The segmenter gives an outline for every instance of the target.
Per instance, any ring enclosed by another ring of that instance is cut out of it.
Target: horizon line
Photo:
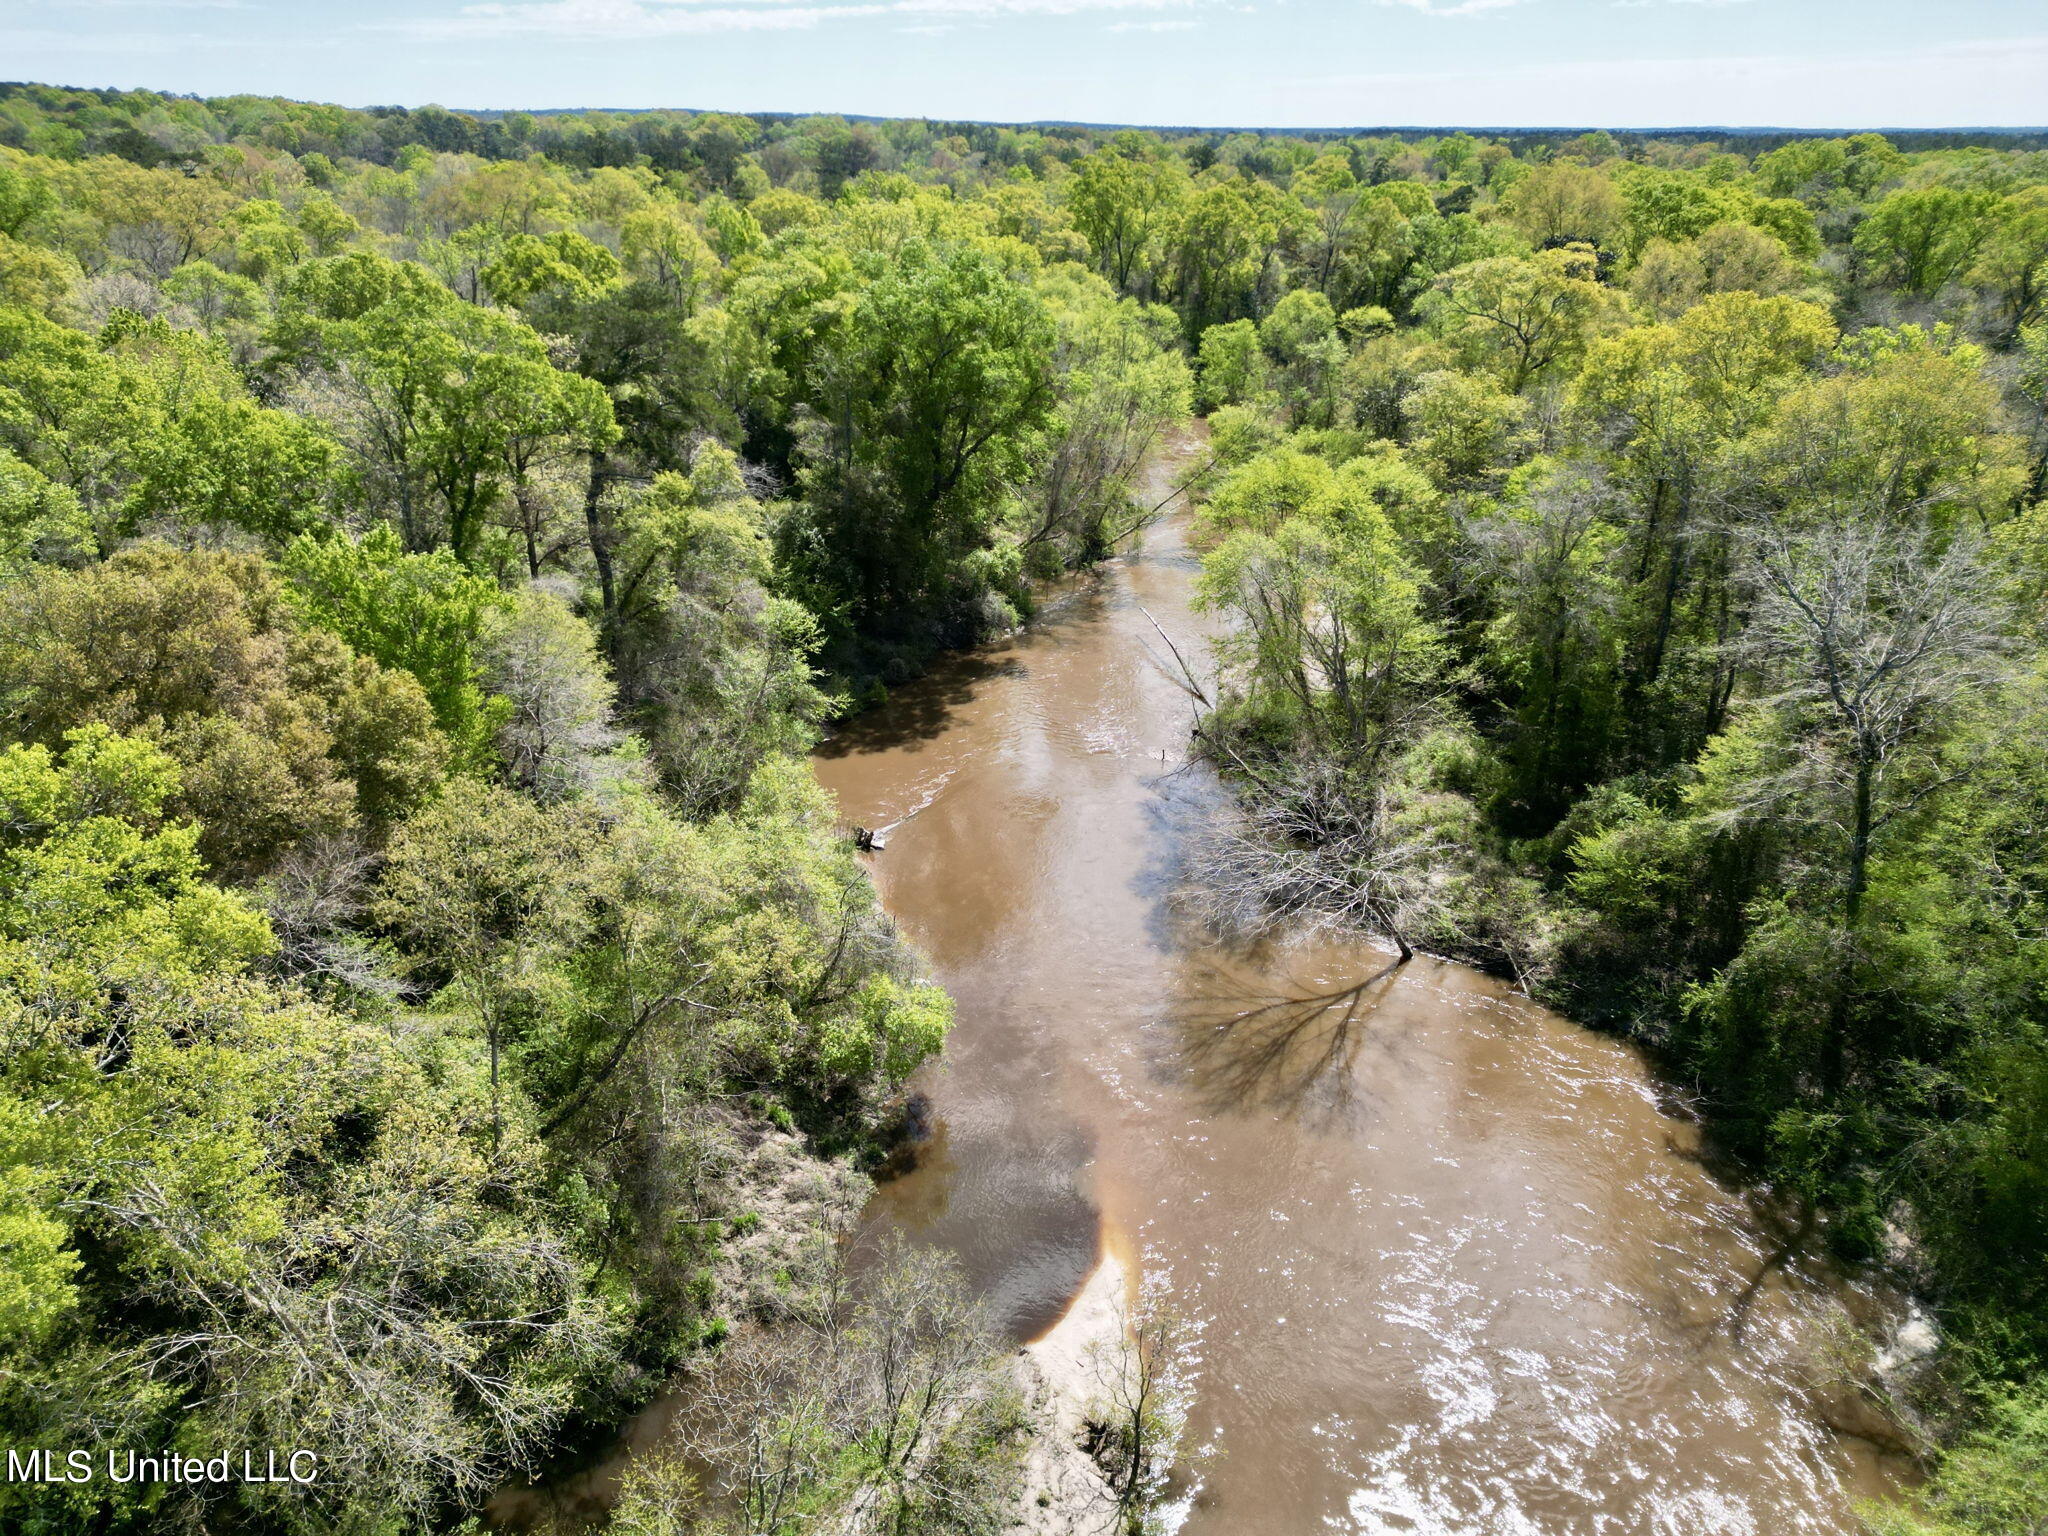
[[[1064,118],[978,118],[926,113],[870,113],[818,109],[694,107],[677,105],[457,107],[434,101],[353,103],[259,91],[200,93],[145,86],[84,86],[30,80],[0,81],[0,90],[23,87],[90,92],[135,92],[200,102],[251,97],[368,112],[387,110],[414,112],[432,107],[461,116],[490,119],[518,113],[555,118],[601,113],[632,115],[664,112],[768,118],[838,117],[850,122],[954,123],[978,127],[1069,128],[1097,131],[1140,131],[1156,133],[1294,135],[1435,134],[1453,132],[1496,134],[1621,133],[1640,135],[1671,134],[1797,134],[1830,137],[1869,132],[1890,135],[1967,134],[2048,134],[2048,122],[2027,124],[1960,123],[1931,126],[1868,124],[1832,127],[1791,123],[1696,123],[1637,124],[1603,123],[1377,123],[1309,125],[1162,123]]]

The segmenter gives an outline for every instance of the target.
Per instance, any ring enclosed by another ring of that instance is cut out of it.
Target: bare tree
[[[262,894],[278,945],[270,964],[284,976],[385,997],[397,995],[399,983],[355,928],[368,906],[367,886],[376,866],[376,855],[351,836],[308,837],[290,847],[263,883]]]
[[[1134,1535],[1158,1529],[1153,1517],[1166,1496],[1170,1477],[1181,1458],[1185,1428],[1192,1401],[1201,1328],[1176,1302],[1162,1277],[1148,1277],[1126,1328],[1113,1344],[1096,1349],[1094,1360],[1097,1394],[1088,1422],[1088,1449],[1115,1495],[1115,1526]]]
[[[1438,899],[1432,869],[1452,845],[1406,815],[1394,786],[1365,781],[1346,764],[1308,751],[1255,763],[1216,733],[1205,733],[1205,741],[1242,775],[1235,804],[1220,811],[1189,843],[1186,872],[1187,898],[1202,917],[1233,935],[1254,936],[1300,921],[1385,934],[1405,961],[1414,955],[1409,936],[1426,923]]]
[[[774,1328],[750,1331],[727,1345],[698,1380],[676,1430],[681,1450],[709,1476],[697,1507],[711,1529],[769,1533],[829,1531],[849,1536],[1000,1532],[1014,1491],[1006,1428],[1016,1422],[1014,1388],[987,1320],[947,1256],[898,1241],[856,1275],[839,1266],[814,1279],[807,1303]]]
[[[615,693],[599,657],[595,636],[561,599],[535,585],[521,593],[514,609],[491,635],[488,669],[492,690],[509,700],[511,709],[498,735],[513,777],[545,803],[574,797],[602,783],[611,754],[623,738],[610,722]]]
[[[1763,702],[1794,729],[1794,756],[1783,771],[1756,786],[1759,802],[1798,799],[1818,806],[1843,837],[1842,907],[1845,925],[1853,930],[1860,918],[1874,843],[1891,824],[1957,777],[1957,770],[1934,768],[1923,751],[1961,700],[1996,679],[2004,643],[2001,602],[1974,540],[1871,519],[1843,518],[1804,532],[1769,525],[1755,536],[1756,605],[1742,646],[1777,687]]]

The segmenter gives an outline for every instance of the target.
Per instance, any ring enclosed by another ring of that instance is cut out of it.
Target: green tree
[[[311,256],[322,258],[336,255],[360,233],[361,226],[356,218],[341,208],[329,196],[318,194],[304,198],[295,215],[299,230],[309,244]]]
[[[469,1010],[481,1021],[488,1046],[491,1136],[495,1148],[506,1134],[502,1074],[507,1008],[519,975],[541,959],[531,940],[547,932],[556,944],[575,941],[571,925],[580,914],[568,823],[510,789],[463,777],[403,829],[392,843],[372,908],[381,920],[404,933],[419,960],[444,969]]]
[[[53,318],[63,318],[70,309],[71,295],[79,276],[76,267],[55,253],[0,233],[0,306],[14,306]]]
[[[1419,613],[1417,580],[1370,491],[1353,478],[1305,457],[1263,469],[1256,460],[1220,488],[1209,515],[1227,534],[1203,562],[1203,601],[1241,615],[1246,627],[1222,647],[1227,662],[1240,666],[1252,705],[1283,710],[1318,746],[1340,741],[1346,760],[1370,776],[1399,745],[1436,662],[1435,640]],[[1299,505],[1274,521],[1276,511],[1299,498]]]
[[[47,556],[61,560],[88,544],[90,531],[78,509],[75,497],[64,487],[52,483],[36,469],[5,450],[0,450],[0,579],[13,579],[29,560]]]
[[[282,206],[268,199],[253,199],[238,206],[227,219],[235,252],[235,261],[244,274],[260,282],[277,279],[282,273],[306,258],[310,251],[305,235],[289,221]]]
[[[439,783],[445,750],[418,685],[324,633],[298,624],[276,579],[251,556],[175,550],[145,543],[78,572],[42,568],[16,586],[0,623],[0,681],[11,735],[54,748],[73,728],[90,722],[153,739],[179,766],[178,811],[200,818],[208,830],[200,846],[214,866],[258,867],[304,836],[386,827]]]
[[[1539,167],[1520,180],[1501,199],[1502,210],[1532,245],[1540,249],[1582,243],[1596,248],[1606,244],[1620,223],[1622,204],[1611,180],[1603,172],[1567,160]]]
[[[593,382],[554,367],[542,338],[516,320],[476,307],[407,292],[384,301],[355,319],[330,323],[321,341],[322,353],[331,363],[337,405],[335,429],[353,454],[368,489],[393,512],[407,547],[417,553],[445,545],[466,565],[476,562],[489,514],[503,491],[508,464],[517,465],[514,440],[553,439],[597,452],[617,436],[609,399]]]
[[[1983,292],[1991,308],[1993,327],[2003,340],[2010,341],[2042,314],[2044,294],[2048,294],[2048,188],[2034,187],[2006,196],[1991,213],[1990,226],[1967,276]]]
[[[2000,1392],[1978,1425],[1943,1456],[1929,1485],[1913,1497],[1910,1507],[1892,1507],[1868,1513],[1874,1536],[1992,1536],[1996,1533],[2037,1531],[2048,1522],[2048,1407],[2038,1386]]]
[[[645,734],[665,783],[688,815],[701,816],[736,805],[759,765],[778,755],[802,751],[830,702],[813,679],[811,661],[819,642],[817,622],[796,603],[771,593],[775,572],[762,509],[745,488],[734,456],[713,441],[699,445],[688,473],[663,472],[622,514],[619,559],[621,613],[620,676],[634,719]]]
[[[1250,403],[1264,393],[1266,362],[1257,325],[1248,319],[1210,327],[1202,333],[1198,357],[1201,398],[1204,406],[1213,409],[1219,406]]]
[[[30,225],[55,201],[51,188],[46,182],[24,168],[0,162],[0,233],[14,240],[22,240]]]
[[[333,492],[334,450],[326,434],[290,413],[267,409],[255,403],[223,346],[131,315],[111,326],[98,348],[83,336],[21,311],[0,311],[0,437],[48,478],[70,489],[103,548],[161,518],[196,527],[226,525],[279,540],[310,524]]]
[[[1833,323],[1819,306],[1739,292],[1708,297],[1669,325],[1633,327],[1593,346],[1572,390],[1572,404],[1584,420],[1601,426],[1608,472],[1627,496],[1627,542],[1618,555],[1628,592],[1621,605],[1623,715],[1632,743],[1628,751],[1664,764],[1691,756],[1721,724],[1737,678],[1730,647],[1740,609],[1732,583],[1734,550],[1720,530],[1703,526],[1705,509],[1737,491],[1743,473],[1729,468],[1728,444],[1767,426],[1837,339]]]
[[[1281,195],[1270,183],[1238,177],[1200,182],[1187,198],[1174,230],[1170,283],[1173,301],[1181,313],[1186,334],[1192,341],[1210,326],[1241,318],[1259,318],[1269,273],[1283,245],[1299,243],[1308,216],[1299,204]]]
[[[1339,376],[1347,350],[1338,332],[1337,318],[1328,301],[1320,292],[1298,290],[1285,295],[1258,326],[1258,338],[1273,364],[1273,377],[1283,410],[1294,423],[1323,426],[1337,424]]]
[[[1113,150],[1103,150],[1078,162],[1067,205],[1077,228],[1092,251],[1099,271],[1121,292],[1148,295],[1154,279],[1153,264],[1160,260],[1160,246],[1186,194],[1183,175],[1168,161],[1130,157]]]
[[[618,256],[571,229],[542,236],[518,234],[508,237],[491,262],[481,270],[481,282],[498,304],[519,308],[543,296],[583,300],[595,298],[621,281],[623,269]]]
[[[1862,505],[1887,514],[1911,513],[1941,525],[1988,527],[2007,518],[2027,491],[2028,475],[2020,443],[2009,433],[1997,388],[1985,374],[1983,353],[1974,347],[1943,348],[1939,338],[1910,327],[1898,333],[1866,332],[1851,339],[1842,371],[1809,381],[1785,396],[1774,417],[1751,434],[1736,460],[1736,473],[1749,484],[1744,496],[1772,505]]]
[[[622,253],[625,270],[635,278],[653,284],[686,312],[693,311],[708,286],[716,282],[721,273],[719,257],[692,223],[676,207],[657,205],[628,216],[621,229]],[[739,248],[751,249],[760,239],[757,225],[751,238],[735,233],[721,237],[739,253]],[[734,206],[730,213],[752,224],[751,215]]]
[[[1625,532],[1613,489],[1578,466],[1536,464],[1523,474],[1499,513],[1474,531],[1497,596],[1497,615],[1486,631],[1492,673],[1510,688],[1517,726],[1504,751],[1513,777],[1503,818],[1547,827],[1603,776],[1619,701],[1621,588],[1615,558]]]
[[[202,329],[210,336],[231,323],[254,321],[264,313],[263,292],[253,279],[225,272],[207,260],[184,265],[165,278],[163,296],[190,309],[200,319]]]
[[[990,541],[1006,492],[1026,471],[1029,453],[1054,408],[1053,329],[1041,303],[981,250],[912,240],[886,261],[870,260],[857,303],[821,348],[807,401],[810,408],[799,457],[805,514],[784,528],[785,549],[816,609],[868,632],[917,624],[962,590],[965,560]]]
[[[1929,297],[1964,275],[1985,237],[1997,201],[1989,195],[1942,186],[1897,191],[1878,204],[1856,228],[1854,250],[1879,280],[1891,283],[1916,296]]]
[[[331,632],[381,666],[410,674],[418,683],[461,764],[474,766],[487,761],[504,706],[488,702],[482,686],[482,638],[491,617],[507,602],[494,582],[466,571],[449,553],[409,554],[391,529],[376,527],[359,539],[302,537],[285,550],[282,562],[294,599],[310,624]]]
[[[1174,346],[1179,330],[1170,310],[1117,300],[1103,280],[1078,274],[1048,274],[1037,285],[1055,320],[1056,408],[1033,474],[1024,491],[1024,518],[1018,529],[1026,555],[1055,555],[1061,566],[1088,564],[1109,555],[1154,509],[1133,503],[1138,475],[1167,428],[1186,417],[1190,404],[1190,371]]]
[[[1491,257],[1453,269],[1437,279],[1425,304],[1429,316],[1471,359],[1494,370],[1510,393],[1519,393],[1553,369],[1571,363],[1615,313],[1611,295],[1593,280],[1591,254],[1581,251],[1545,251],[1531,258]]]

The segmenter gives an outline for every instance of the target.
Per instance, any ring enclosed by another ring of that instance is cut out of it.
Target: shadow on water
[[[1219,976],[1218,988],[1192,1000],[1174,1016],[1186,1076],[1210,1115],[1255,1109],[1274,1110],[1323,1129],[1352,1125],[1362,1108],[1357,1060],[1380,1002],[1391,987],[1402,962],[1391,961],[1376,972],[1332,990],[1263,994]]]
[[[1181,899],[1189,887],[1188,854],[1228,801],[1228,795],[1212,769],[1201,759],[1186,759],[1175,765],[1166,765],[1144,782],[1149,793],[1141,809],[1145,822],[1145,856],[1129,882],[1129,890],[1146,902],[1145,929],[1150,946],[1160,953],[1185,953],[1206,947],[1205,940]]]
[[[971,651],[948,653],[917,678],[891,689],[885,703],[845,718],[814,750],[813,757],[829,759],[894,750],[944,735],[955,722],[956,712],[976,701],[986,687],[1001,680],[1022,680],[1030,674],[1022,653],[1028,649],[1047,650],[1047,643],[1069,629],[1101,619],[1106,581],[1101,572],[1087,572],[1074,577],[1034,614],[1028,629]]]
[[[1816,1215],[1811,1205],[1802,1209],[1797,1226],[1779,1241],[1745,1282],[1728,1311],[1726,1323],[1730,1339],[1740,1344],[1752,1308],[1761,1290],[1772,1275],[1785,1269],[1790,1262],[1804,1250],[1815,1229]]]
[[[1316,1130],[1355,1129],[1364,1104],[1359,1054],[1402,965],[1395,960],[1337,987],[1317,982],[1289,985],[1271,945],[1215,935],[1184,906],[1189,854],[1228,803],[1227,791],[1206,763],[1191,759],[1149,781],[1147,858],[1130,883],[1133,892],[1147,900],[1146,933],[1155,949],[1185,957],[1182,973],[1185,996],[1168,1014],[1170,1059],[1156,1065],[1163,1074],[1190,1087],[1205,1115],[1275,1111]]]
[[[831,758],[896,749],[915,741],[935,739],[945,732],[956,710],[972,702],[981,688],[995,679],[1025,676],[1024,662],[1005,651],[952,657],[917,681],[893,692],[885,705],[856,714],[840,724],[814,749],[817,757]]]

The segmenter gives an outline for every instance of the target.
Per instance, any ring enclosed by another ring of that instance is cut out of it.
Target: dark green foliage
[[[798,593],[848,632],[902,640],[907,625],[937,621],[941,640],[971,639],[980,627],[948,616],[980,595],[962,568],[991,547],[1006,488],[1024,477],[1036,434],[1053,412],[1052,323],[1040,304],[995,258],[974,249],[913,243],[856,265],[853,311],[822,344],[796,405],[798,482],[805,492],[804,511],[784,524],[781,537]]]

